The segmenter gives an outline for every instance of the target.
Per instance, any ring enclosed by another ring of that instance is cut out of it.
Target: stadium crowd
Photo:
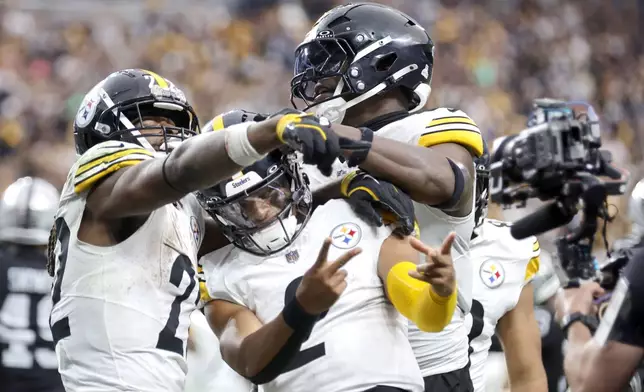
[[[20,162],[12,170],[22,170],[35,165],[40,174],[60,185],[72,159],[70,136],[71,122],[83,94],[97,79],[115,69],[127,67],[148,67],[172,79],[186,91],[204,122],[218,112],[237,107],[268,111],[288,105],[293,51],[312,23],[323,11],[342,1],[324,0],[283,1],[262,0],[182,2],[180,7],[168,1],[137,2],[61,1],[55,3],[31,0],[10,2],[0,8],[0,126],[3,166],[17,157]],[[641,158],[644,140],[636,131],[644,121],[644,65],[637,2],[576,0],[563,3],[552,0],[490,1],[454,0],[382,0],[412,16],[427,27],[438,48],[430,106],[456,106],[471,114],[488,138],[521,129],[532,98],[548,96],[587,100],[593,103],[604,119],[604,139],[621,163]],[[15,174],[4,174],[0,180],[1,190]],[[49,166],[53,161],[61,164],[60,172]]]
[[[85,93],[101,78],[119,68],[151,69],[175,82],[187,94],[203,124],[217,114],[237,107],[267,113],[290,105],[289,82],[292,76],[293,52],[312,24],[325,10],[347,1],[333,0],[214,0],[173,2],[168,0],[140,1],[62,0],[54,3],[44,0],[22,0],[0,3],[0,192],[19,177],[27,175],[42,177],[59,188],[65,183],[67,172],[77,158],[72,137],[72,123]],[[427,28],[437,47],[429,107],[443,106],[461,108],[475,120],[489,144],[497,137],[517,132],[526,127],[527,114],[535,97],[552,97],[590,102],[601,116],[603,147],[611,151],[615,162],[632,173],[632,187],[644,174],[640,164],[644,153],[644,134],[639,131],[644,121],[644,26],[639,21],[644,15],[644,5],[630,1],[572,0],[564,3],[556,0],[483,0],[377,0],[406,12]],[[631,228],[624,212],[609,227],[609,241],[624,236]],[[502,213],[496,206],[490,216],[514,220],[525,214],[525,210]],[[616,211],[626,211],[627,196],[610,200]]]

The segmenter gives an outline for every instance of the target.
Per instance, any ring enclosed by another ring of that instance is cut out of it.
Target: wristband
[[[236,124],[225,128],[225,143],[226,151],[229,157],[233,162],[242,167],[246,167],[251,165],[257,161],[264,158],[267,154],[261,154],[256,151],[249,141],[247,133],[248,129],[255,122],[246,122],[244,123]]]
[[[564,316],[562,320],[560,325],[565,338],[567,339],[569,330],[572,325],[577,322],[580,322],[586,326],[590,330],[591,334],[594,334],[598,326],[597,320],[590,316],[584,314],[580,312],[576,312]]]
[[[360,141],[368,143],[368,147],[361,149],[353,151],[347,161],[348,166],[353,167],[361,165],[365,161],[370,150],[373,140],[374,134],[372,130],[366,127],[359,128],[361,135]]]
[[[285,305],[282,311],[282,315],[286,324],[295,331],[310,331],[319,317],[319,315],[314,315],[310,314],[303,309],[295,297]]]

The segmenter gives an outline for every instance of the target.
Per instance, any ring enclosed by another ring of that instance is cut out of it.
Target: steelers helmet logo
[[[332,245],[338,248],[343,249],[349,249],[354,247],[360,242],[361,236],[361,231],[360,227],[356,224],[352,223],[344,223],[337,226],[332,230],[330,236],[332,240]]]
[[[481,279],[486,286],[490,288],[495,288],[500,286],[503,282],[505,277],[505,273],[502,265],[496,262],[492,261],[486,261],[481,267],[479,273]]]

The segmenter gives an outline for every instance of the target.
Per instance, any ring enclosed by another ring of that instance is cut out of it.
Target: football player
[[[94,87],[85,97],[77,113],[74,124],[75,145],[80,156],[71,169],[64,187],[50,238],[49,272],[56,275],[52,291],[53,306],[50,323],[63,382],[68,391],[89,390],[183,391],[186,372],[185,350],[190,318],[198,299],[195,267],[199,250],[220,244],[210,244],[201,209],[191,192],[212,186],[259,159],[292,138],[316,140],[316,158],[334,160],[338,152],[337,138],[330,129],[319,124],[306,128],[307,122],[301,120],[294,126],[279,115],[262,122],[237,124],[225,132],[200,135],[198,119],[183,93],[173,83],[153,72],[139,69],[128,69],[113,73]]]
[[[423,381],[406,336],[407,324],[403,315],[416,321],[422,329],[437,331],[448,323],[456,306],[455,284],[450,248],[455,235],[448,236],[440,250],[429,249],[418,240],[394,235],[390,226],[374,227],[358,217],[345,200],[332,200],[312,212],[312,197],[295,154],[277,151],[215,187],[199,192],[201,202],[233,244],[201,258],[211,298],[205,309],[210,325],[219,337],[224,360],[236,371],[267,391],[423,391]],[[413,215],[413,203],[406,197],[407,214]],[[417,266],[419,251],[426,255],[426,263]]]
[[[51,280],[46,270],[46,248],[59,197],[58,192],[54,186],[39,178],[25,177],[16,181],[5,190],[0,199],[0,377],[3,391],[10,392],[32,391],[37,392],[63,392],[63,386],[57,370],[57,362],[48,321],[51,304],[49,293],[51,286]]]
[[[470,238],[474,227],[474,158],[483,152],[481,133],[474,121],[461,110],[443,108],[423,111],[429,95],[434,59],[434,45],[424,28],[407,15],[388,6],[369,3],[341,5],[329,11],[318,20],[296,51],[294,77],[291,82],[292,97],[306,102],[306,109],[335,121],[333,128],[344,140],[360,140],[363,147],[345,151],[346,162],[334,165],[333,175],[342,177],[353,167],[357,166],[374,176],[393,183],[413,198],[422,241],[436,247],[448,232],[455,231],[458,236],[452,249],[458,283],[459,307],[451,324],[439,334],[422,333],[412,324],[410,331],[410,340],[417,356],[428,390],[451,390],[450,384],[459,384],[463,390],[472,390],[468,369],[468,339],[463,320],[471,305],[472,271],[468,255]],[[312,170],[306,171],[316,189],[323,183],[330,197],[352,194],[377,200],[381,191],[380,183],[373,178],[355,177],[351,172],[339,186],[339,181],[332,184]],[[382,224],[380,216],[372,214],[374,224]],[[413,221],[407,220],[408,233],[413,230]]]
[[[479,277],[474,282],[472,312],[468,315],[470,350],[470,373],[475,391],[486,391],[486,363],[495,330],[503,346],[512,391],[548,391],[546,375],[541,359],[541,335],[533,310],[534,303],[533,288],[531,282],[539,269],[539,260],[540,248],[535,236],[522,240],[515,240],[510,233],[510,223],[485,218],[487,214],[489,179],[489,156],[485,153],[477,162],[477,196],[476,215],[477,225],[472,235],[470,253],[474,275]],[[495,390],[499,390],[502,385],[497,385]]]

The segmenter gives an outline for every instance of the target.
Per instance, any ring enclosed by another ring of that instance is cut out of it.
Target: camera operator
[[[604,290],[596,283],[584,283],[578,288],[569,288],[558,293],[556,300],[556,317],[562,326],[567,336],[567,351],[565,357],[565,372],[571,391],[623,391],[625,387],[630,387],[632,391],[642,391],[642,377],[634,372],[642,370],[641,362],[644,351],[644,329],[641,324],[644,319],[644,287],[641,282],[644,277],[644,249],[641,244],[644,234],[644,179],[635,186],[631,195],[628,214],[633,224],[631,234],[626,239],[618,240],[613,248],[616,252],[627,252],[626,260],[616,264],[617,270],[611,274],[617,276],[625,263],[621,276],[617,280],[608,305],[598,313],[595,298],[604,295]],[[599,317],[601,321],[597,329],[592,317]]]
[[[564,360],[564,370],[571,391],[578,392],[609,391],[622,392],[628,386],[644,355],[644,331],[642,327],[644,319],[644,286],[641,282],[644,278],[644,249],[639,249],[627,265],[612,294],[612,298],[594,335],[596,325],[593,320],[597,313],[596,299],[604,294],[604,290],[595,282],[582,283],[579,287],[562,290],[558,293],[555,303],[556,309],[556,317],[562,328],[567,339]]]
[[[608,269],[613,277],[605,288],[614,289],[599,328],[597,309],[600,303],[606,304],[609,297],[598,283],[589,283],[599,276],[591,252],[600,217],[604,220],[604,242],[607,247],[605,235],[606,223],[612,219],[608,213],[607,196],[624,194],[628,173],[611,165],[610,153],[601,149],[599,118],[589,104],[582,102],[566,102],[547,99],[535,100],[527,129],[500,142],[494,152],[491,170],[491,201],[507,206],[517,202],[524,206],[527,200],[537,198],[549,202],[533,213],[512,224],[511,233],[517,240],[567,225],[580,211],[582,218],[573,230],[555,240],[557,251],[563,269],[571,280],[564,290],[560,290],[555,301],[555,316],[567,340],[564,361],[564,371],[571,391],[624,391],[641,360],[644,346],[644,329],[639,329],[639,318],[644,316],[644,289],[632,284],[644,278],[644,251],[635,255],[627,266],[624,276],[619,279],[619,272],[630,254],[622,252],[609,263]],[[631,390],[641,390],[641,382],[636,387]]]

